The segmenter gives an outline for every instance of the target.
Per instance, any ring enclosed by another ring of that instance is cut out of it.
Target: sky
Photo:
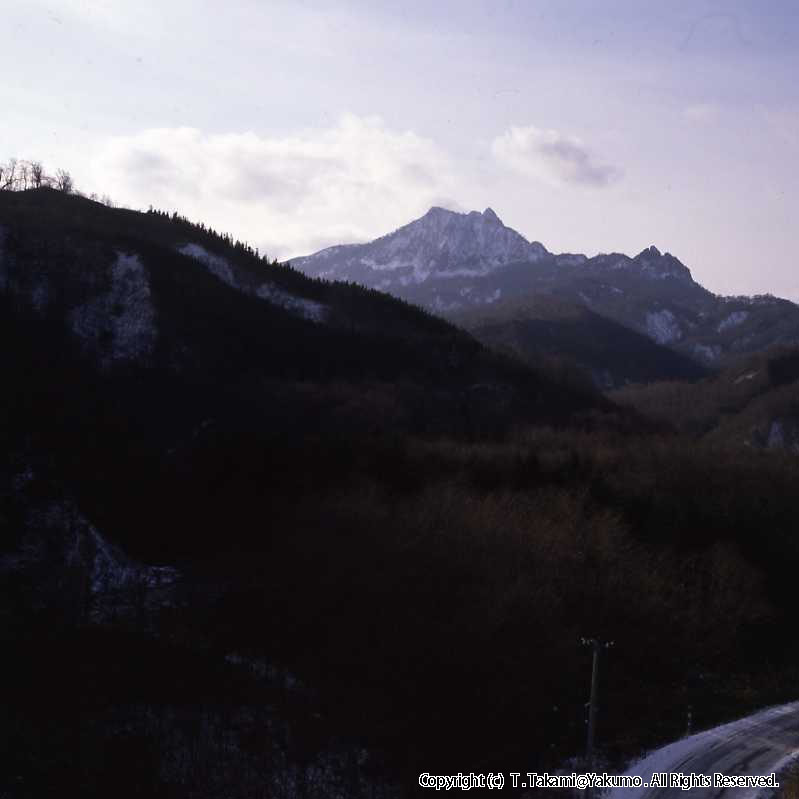
[[[799,224],[799,3],[794,0],[510,0],[314,2],[270,0],[3,0],[4,43],[0,50],[0,156],[42,160],[48,169],[67,168],[82,191],[108,195],[121,206],[173,210],[232,234],[283,260],[334,244],[371,240],[420,216],[433,204],[464,212],[492,207],[506,224],[555,252],[637,252],[652,244],[679,257],[705,287],[722,294],[772,293],[799,301]]]

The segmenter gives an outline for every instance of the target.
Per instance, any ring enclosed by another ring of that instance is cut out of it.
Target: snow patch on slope
[[[79,510],[70,499],[49,499],[26,511],[21,545],[17,551],[0,556],[0,574],[21,573],[28,575],[33,584],[37,599],[42,605],[55,604],[66,614],[73,613],[78,619],[100,622],[119,615],[173,603],[171,590],[181,577],[176,569],[166,566],[147,566],[131,559],[118,547],[110,543]],[[15,489],[22,490],[36,479],[31,469],[27,468],[14,478]]]
[[[272,285],[264,283],[255,292],[258,297],[280,306],[311,321],[323,322],[327,315],[327,306],[321,303],[292,295]]]
[[[739,310],[731,313],[723,320],[718,324],[717,331],[720,333],[729,328],[742,324],[749,316],[749,312],[745,310]]]
[[[68,319],[71,329],[84,343],[86,347],[100,353],[101,365],[106,367],[117,361],[139,361],[150,355],[157,339],[154,307],[152,303],[148,274],[138,256],[117,253],[117,257],[110,269],[110,286],[107,291],[94,297],[71,311]]]
[[[722,354],[721,346],[715,345],[698,344],[700,343],[694,345],[693,349],[695,356],[707,362],[712,363],[716,362]]]
[[[129,558],[117,547],[109,543],[97,530],[94,526],[89,524],[87,531],[93,556],[91,560],[91,589],[94,594],[100,594],[128,589],[163,587],[175,583],[180,575],[173,567],[163,566],[145,566]]]
[[[795,454],[799,454],[799,424],[794,419],[773,419],[770,424],[767,435],[766,442],[766,448],[774,450],[781,450]]]
[[[488,305],[498,301],[501,297],[503,291],[498,287],[494,292],[486,297],[485,301]]]
[[[659,344],[667,344],[671,342],[680,340],[682,337],[682,332],[676,318],[672,312],[666,309],[647,313],[646,318],[646,329],[648,334]]]
[[[195,243],[188,243],[178,248],[179,252],[192,258],[205,265],[211,273],[227,285],[244,293],[250,294],[269,302],[310,321],[322,322],[326,319],[328,312],[328,307],[321,303],[293,295],[267,282],[262,283],[255,290],[244,284],[237,278],[229,261],[223,257],[210,253],[203,247]]]
[[[771,422],[768,434],[766,445],[768,449],[783,449],[785,446],[785,434],[782,423],[778,419]]]
[[[191,257],[205,265],[212,274],[228,285],[234,288],[239,288],[238,282],[228,261],[224,257],[218,256],[209,252],[202,246],[194,243],[188,243],[177,249],[182,254]]]

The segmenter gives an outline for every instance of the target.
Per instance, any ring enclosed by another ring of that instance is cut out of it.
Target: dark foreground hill
[[[404,303],[360,288],[311,280],[179,218],[109,209],[79,198],[35,192],[0,196],[1,357],[0,564],[0,646],[6,657],[0,793],[14,799],[40,796],[321,799],[415,795],[419,773],[555,770],[582,753],[590,655],[579,640],[592,635],[616,642],[602,670],[599,751],[614,767],[643,746],[683,734],[689,708],[699,726],[794,693],[798,645],[788,631],[797,616],[797,461],[783,453],[738,451],[721,458],[713,446],[647,426],[596,396],[489,353],[470,336]]]
[[[336,411],[347,417],[344,385],[357,386],[349,400],[360,407],[341,422],[367,428],[462,430],[515,417],[564,419],[573,411],[609,406],[596,397],[564,387],[489,353],[467,334],[420,310],[379,293],[350,285],[310,280],[298,272],[260,258],[250,250],[179,218],[109,208],[85,199],[46,190],[0,194],[0,288],[14,318],[30,327],[25,339],[50,353],[56,345],[108,380],[130,380],[137,384],[155,378],[196,387],[190,407],[202,405],[204,394],[245,396],[264,413],[291,414],[281,424],[324,427]],[[380,389],[392,385],[391,399]],[[290,403],[274,399],[292,394]]]
[[[10,389],[0,399],[8,448],[27,447],[50,453],[101,515],[128,499],[130,484],[173,513],[175,492],[196,490],[195,480],[232,480],[244,451],[276,453],[267,466],[280,480],[279,452],[298,452],[309,437],[342,441],[365,436],[419,434],[468,436],[497,435],[525,422],[565,424],[579,415],[613,413],[613,406],[591,390],[574,387],[490,352],[464,331],[401,301],[357,286],[313,280],[176,216],[112,209],[83,198],[43,189],[19,193],[0,192],[0,325],[7,345],[0,355],[0,366]],[[137,503],[114,521],[115,536],[142,551],[149,534],[147,502]],[[176,517],[172,537],[156,535],[155,558],[176,551],[188,530]],[[209,527],[210,516],[202,516],[190,533],[195,552],[201,541],[219,541]],[[304,466],[308,475],[338,467],[312,455]],[[224,513],[246,515],[251,500],[243,497]]]

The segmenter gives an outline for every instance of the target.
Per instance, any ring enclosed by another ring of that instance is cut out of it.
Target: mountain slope
[[[516,761],[543,772],[567,764],[583,746],[585,686],[591,659],[576,643],[587,633],[618,642],[601,687],[609,708],[601,742],[614,758],[679,733],[688,701],[703,725],[739,708],[738,685],[750,703],[795,686],[796,642],[780,633],[796,616],[796,461],[745,452],[723,459],[692,441],[653,434],[590,391],[577,391],[487,351],[467,333],[390,297],[344,284],[310,280],[177,217],[116,211],[76,198],[41,192],[0,197],[0,341],[5,392],[0,393],[0,566],[6,601],[0,605],[0,639],[11,657],[0,792],[15,796],[276,796],[414,796],[426,767],[454,774],[467,761],[497,771]]]
[[[486,399],[486,385],[496,395],[503,415],[512,407],[521,414],[562,415],[559,407],[581,408],[602,405],[598,399],[566,389],[490,353],[469,336],[448,323],[382,294],[355,286],[311,280],[295,270],[260,259],[251,252],[179,218],[111,209],[85,199],[42,190],[0,194],[0,294],[35,328],[37,322],[63,328],[64,346],[88,368],[92,364],[111,379],[140,369],[174,383],[207,384],[210,397],[246,384],[250,397],[265,393],[258,383],[280,381],[285,387],[303,380],[305,388],[290,388],[308,401],[308,385],[328,386],[335,381],[362,387],[395,384],[395,414],[381,423],[412,425],[424,415],[422,426],[452,428],[492,403]],[[268,392],[263,399],[268,407],[278,392]],[[373,421],[380,424],[376,408]]]
[[[295,266],[310,275],[350,280],[391,293],[446,316],[529,295],[553,296],[570,303],[581,305],[706,365],[716,367],[743,355],[771,347],[799,342],[799,306],[773,297],[718,297],[694,281],[689,269],[672,255],[651,246],[634,257],[617,253],[588,256],[551,253],[538,243],[531,243],[501,223],[493,212],[462,214],[434,208],[421,218],[371,243],[331,248],[294,261]]]
[[[13,391],[0,396],[6,449],[52,453],[71,487],[96,520],[144,557],[154,544],[180,552],[189,542],[171,493],[190,501],[198,481],[229,480],[242,451],[259,460],[261,450],[281,451],[301,439],[389,434],[494,435],[524,422],[566,424],[577,412],[615,410],[609,402],[585,388],[576,388],[489,351],[468,334],[442,320],[387,295],[352,285],[311,280],[297,271],[265,261],[243,247],[177,217],[112,209],[79,197],[39,190],[22,193],[0,193],[0,324],[4,341],[16,344],[0,351],[0,368]],[[174,537],[148,540],[147,504],[118,513],[130,483],[174,514]],[[324,455],[307,472],[328,468]],[[210,514],[200,525],[213,538]],[[249,498],[233,514],[249,512]]]
[[[480,341],[498,351],[509,351],[530,365],[559,365],[561,369],[575,368],[588,377],[593,384],[605,390],[629,383],[647,383],[658,380],[693,380],[706,376],[707,370],[694,360],[655,342],[648,337],[582,306],[551,296],[534,295],[498,303],[452,316],[454,322],[471,331]]]
[[[503,225],[493,210],[489,208],[482,213],[459,214],[434,206],[421,218],[365,245],[347,245],[330,247],[310,257],[295,259],[295,267],[320,277],[353,281],[383,289],[422,283],[429,279],[436,280],[487,275],[499,266],[519,261],[537,261],[549,254],[539,242],[530,243],[515,231]]]
[[[678,430],[721,444],[799,453],[799,348],[777,348],[764,353],[749,357],[704,380],[691,384],[680,382],[666,382],[623,389],[612,394],[614,399],[654,419],[667,422]]]
[[[462,329],[387,295],[350,285],[312,280],[177,216],[112,209],[80,197],[39,190],[0,194],[0,421],[0,567],[6,601],[0,609],[0,641],[16,655],[11,677],[15,698],[3,740],[11,745],[8,774],[23,775],[30,795],[48,795],[53,785],[88,796],[157,794],[151,783],[108,788],[106,764],[156,740],[136,778],[166,784],[159,791],[182,796],[204,761],[214,762],[213,778],[226,780],[225,795],[253,795],[277,775],[310,767],[309,752],[346,774],[333,756],[343,746],[346,764],[363,758],[364,708],[372,708],[371,738],[386,746],[377,717],[392,717],[392,736],[429,701],[418,702],[407,716],[388,706],[421,682],[406,671],[396,692],[384,690],[405,656],[409,670],[428,668],[419,657],[433,637],[408,647],[403,629],[419,630],[417,611],[426,601],[427,565],[418,581],[412,568],[428,548],[425,524],[400,511],[406,498],[440,481],[437,459],[411,459],[410,440],[485,444],[524,423],[568,424],[576,414],[619,410],[594,392],[575,389],[490,352]],[[313,690],[273,687],[274,677],[238,675],[228,659],[255,650],[267,676],[293,660],[312,681]],[[255,764],[259,788],[233,793],[246,761]],[[390,527],[381,519],[383,486],[397,508]],[[176,778],[173,752],[192,753],[185,766]],[[421,530],[423,534],[409,551],[403,540]],[[366,700],[351,702],[350,679]],[[300,741],[286,753],[281,741]],[[396,633],[390,647],[382,629]],[[345,709],[329,710],[343,696]]]

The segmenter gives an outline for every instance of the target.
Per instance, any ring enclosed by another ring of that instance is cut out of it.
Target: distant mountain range
[[[633,257],[617,253],[593,256],[551,253],[539,242],[528,242],[520,233],[504,225],[492,209],[464,214],[434,207],[419,219],[369,243],[333,246],[291,263],[310,276],[355,282],[406,299],[476,330],[484,326],[484,310],[491,307],[494,326],[511,320],[518,330],[521,307],[535,305],[535,320],[547,319],[545,297],[558,299],[551,322],[558,322],[564,302],[585,309],[643,335],[705,367],[719,367],[745,354],[799,342],[799,305],[772,296],[724,297],[713,294],[694,280],[689,269],[675,257],[652,246]],[[599,383],[617,384],[640,379],[640,373],[610,368],[611,351],[587,364]],[[674,360],[670,358],[657,377],[675,377],[690,371],[683,362],[673,371]],[[553,351],[559,349],[555,332]]]

